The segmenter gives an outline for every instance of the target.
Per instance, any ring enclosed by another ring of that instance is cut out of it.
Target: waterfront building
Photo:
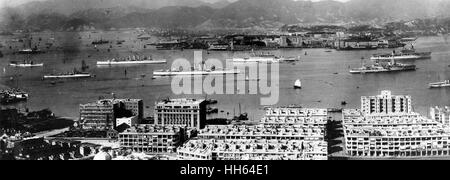
[[[391,91],[382,91],[380,95],[374,96],[364,96],[361,98],[361,102],[362,106],[361,107],[362,111],[365,115],[378,114],[389,114],[396,113],[409,114],[413,111],[412,110],[411,96],[404,96],[392,95]]]
[[[205,139],[199,140],[191,140],[182,147],[178,148],[177,155],[178,159],[185,160],[327,160],[327,143],[323,141],[279,140],[269,140],[263,139],[259,140],[253,139],[239,139],[227,140]]]
[[[121,147],[124,148],[131,149],[135,152],[154,153],[154,154],[161,153],[172,153],[176,152],[177,147],[181,146],[186,140],[190,138],[193,129],[189,129],[185,126],[175,126],[167,125],[163,126],[157,125],[142,125],[140,126],[136,126],[129,129],[124,132],[119,134],[119,142]]]
[[[343,120],[345,144],[345,150],[347,154],[352,157],[365,158],[424,158],[450,156],[450,129],[448,125],[445,125],[414,112],[412,112],[410,96],[392,96],[389,91],[383,91],[382,96],[367,97],[363,97],[361,107],[363,110],[349,109],[343,110]],[[376,106],[368,106],[369,103]]]
[[[444,107],[434,107],[430,108],[430,113],[431,119],[432,119],[437,122],[441,123],[445,125],[449,125],[450,127],[450,107],[446,106]]]
[[[206,121],[207,104],[205,100],[187,99],[171,99],[169,100],[164,100],[156,103],[155,106],[154,116],[155,118],[155,125],[163,125],[161,126],[170,125],[177,125],[188,126],[186,127],[201,129],[205,127]]]
[[[113,128],[114,126],[114,104],[109,101],[99,101],[95,103],[91,103],[80,105],[80,120],[84,129],[102,129]]]
[[[121,124],[116,124],[117,118],[131,117],[136,116],[140,120],[143,116],[143,101],[139,99],[105,99],[92,103],[84,104],[80,105],[80,120],[82,125],[84,129],[112,129]]]

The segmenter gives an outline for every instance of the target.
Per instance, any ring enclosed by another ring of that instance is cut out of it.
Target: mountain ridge
[[[58,27],[67,27],[67,23],[61,23],[65,19],[75,19],[97,28],[146,27],[181,28],[197,28],[201,29],[224,28],[272,27],[287,24],[342,23],[355,23],[364,22],[369,23],[435,17],[450,17],[450,0],[351,0],[345,3],[331,0],[314,2],[310,1],[276,0],[242,0],[231,2],[224,0],[206,2],[198,0],[148,0],[128,0],[125,4],[124,0],[108,0],[109,4],[102,4],[102,0],[49,0],[51,1],[30,3],[8,10],[13,13],[8,15],[7,19],[13,15],[23,18],[25,22],[37,21],[32,23],[33,26],[39,26],[39,21],[45,21],[44,24],[53,24]],[[48,15],[52,20],[39,19],[31,16],[48,17],[43,15]],[[89,5],[81,5],[76,3],[90,1]],[[43,9],[39,3],[50,3]],[[74,3],[72,7],[59,1]],[[41,29],[44,27],[37,27],[33,29]],[[149,2],[152,8],[149,8]],[[35,8],[35,11],[29,10]],[[178,5],[183,2],[182,6]],[[63,17],[55,17],[59,15]]]

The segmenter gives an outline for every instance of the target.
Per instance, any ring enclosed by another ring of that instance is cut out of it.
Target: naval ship
[[[89,73],[85,72],[81,72],[75,69],[71,72],[66,73],[54,74],[44,75],[43,79],[73,79],[88,78],[95,77]]]
[[[378,60],[375,64],[371,65],[364,65],[360,68],[352,69],[350,71],[351,74],[356,74],[375,73],[391,72],[408,71],[413,71],[417,70],[416,65],[409,64],[405,64],[397,63],[394,58],[391,58],[391,62],[387,63],[380,63]]]
[[[154,71],[153,74],[153,78],[161,77],[180,76],[197,76],[216,75],[237,74],[241,73],[240,72],[239,70],[231,69],[217,69],[213,66],[210,68],[206,68],[206,64],[202,68],[200,64],[198,68],[193,68],[189,70],[186,71],[181,68],[180,69],[164,70]]]
[[[400,52],[395,52],[395,51],[391,54],[373,55],[370,60],[385,61],[389,61],[393,58],[396,60],[410,60],[427,59],[431,58],[431,56],[432,52],[417,52],[413,47],[410,49],[404,49]]]
[[[230,60],[235,63],[271,63],[290,62],[295,62],[300,60],[300,57],[280,57],[269,53],[265,54],[258,54],[253,53],[250,57],[242,58],[234,58]]]
[[[23,68],[34,67],[41,67],[45,65],[42,63],[37,63],[37,64],[32,61],[28,62],[24,61],[25,62],[21,63],[15,61],[11,61],[10,64],[11,67],[19,67]]]
[[[110,60],[104,61],[98,61],[97,64],[98,66],[102,66],[123,65],[134,65],[153,64],[164,64],[168,62],[165,59],[155,60],[150,57],[148,57],[142,56],[144,57],[136,56],[128,56],[130,57],[115,59],[115,58]]]
[[[450,87],[450,80],[446,80],[442,82],[431,83],[429,84],[430,88],[437,88]]]

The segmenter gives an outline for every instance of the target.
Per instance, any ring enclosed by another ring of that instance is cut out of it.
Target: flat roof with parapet
[[[310,126],[299,125],[287,126],[275,126],[267,125],[247,126],[239,125],[241,126],[233,125],[229,125],[225,126],[221,125],[211,125],[199,131],[198,136],[323,136],[325,131],[323,128],[316,127]]]
[[[355,127],[345,128],[345,133],[347,136],[368,137],[423,137],[450,136],[450,130],[449,126],[441,125],[428,126],[416,125],[411,126],[387,127],[380,128],[368,127]]]
[[[158,125],[141,125],[139,126],[135,126],[128,129],[124,132],[119,134],[122,134],[120,135],[129,134],[175,134],[181,131],[182,128],[186,128],[184,126],[180,126],[168,125],[164,126]]]
[[[435,121],[428,118],[424,117],[417,113],[411,113],[407,114],[403,113],[382,114],[372,115],[365,115],[367,116],[362,115],[361,111],[354,109],[347,109],[343,111],[343,124],[346,125],[360,126],[373,125],[417,125],[421,124],[426,125],[438,125],[438,122]]]
[[[312,109],[304,108],[268,108],[266,111],[266,117],[273,116],[290,116],[303,117],[322,116],[327,116],[328,114],[328,110],[326,109],[316,109],[310,108]]]

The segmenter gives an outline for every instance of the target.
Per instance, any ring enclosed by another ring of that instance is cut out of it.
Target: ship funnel
[[[396,64],[395,59],[395,50],[392,54],[391,63],[393,65],[395,65]]]

